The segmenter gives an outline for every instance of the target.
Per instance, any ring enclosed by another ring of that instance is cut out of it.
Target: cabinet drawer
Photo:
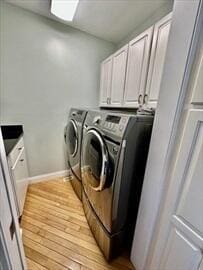
[[[28,176],[27,163],[24,149],[23,152],[21,149],[21,152],[20,157],[19,155],[16,162],[14,165],[11,170],[12,170],[12,174],[15,186],[16,191],[19,214],[22,215],[24,203],[26,195],[28,183]]]
[[[13,168],[12,166],[12,173],[14,178],[16,182],[17,184],[17,182],[22,180],[23,179],[28,178],[27,163],[25,155],[25,151],[24,150],[20,153],[22,154],[18,157],[17,164],[16,162]]]
[[[18,142],[14,148],[12,150],[8,157],[9,159],[10,166],[13,167],[20,153],[24,147],[24,145],[23,136]]]

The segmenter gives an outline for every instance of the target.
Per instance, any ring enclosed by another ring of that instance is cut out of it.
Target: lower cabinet
[[[28,182],[28,174],[27,163],[24,145],[22,137],[19,142],[14,148],[11,152],[8,157],[8,161],[11,173],[11,175],[13,182],[13,186],[14,194],[16,197],[16,205],[18,212],[19,216],[21,216],[23,211],[24,204],[27,190]],[[10,159],[17,150],[19,152],[15,160]],[[19,149],[18,144],[22,144],[20,148]]]

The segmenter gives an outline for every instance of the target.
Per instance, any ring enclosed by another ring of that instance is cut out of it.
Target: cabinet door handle
[[[142,95],[141,93],[138,98],[138,104],[141,105],[141,101]]]
[[[11,239],[12,241],[14,236],[14,235],[16,231],[15,223],[14,222],[13,217],[9,228]]]
[[[19,147],[18,149],[19,151],[22,150],[22,147]]]
[[[109,105],[111,101],[111,99],[109,98],[107,98],[107,104]]]
[[[144,97],[143,103],[146,104],[148,101],[148,94],[145,94]]]
[[[25,160],[23,159],[18,160],[21,162],[22,162]]]

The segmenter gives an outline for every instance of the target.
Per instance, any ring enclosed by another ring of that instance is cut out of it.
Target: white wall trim
[[[38,175],[33,177],[29,177],[28,180],[29,184],[34,183],[42,182],[52,180],[57,177],[65,177],[69,175],[70,175],[70,170],[61,170],[63,171],[58,171],[46,174]]]

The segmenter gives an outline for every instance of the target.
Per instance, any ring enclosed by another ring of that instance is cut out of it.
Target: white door
[[[102,62],[101,66],[101,70],[100,87],[100,106],[105,106],[109,104],[110,102],[111,89],[112,65],[112,56],[106,59],[106,60]]]
[[[0,269],[6,270],[19,269],[19,270],[23,269],[22,264],[20,257],[16,234],[16,228],[13,217],[12,216],[7,194],[6,186],[5,186],[3,173],[2,168],[0,162],[0,182],[1,186],[0,191],[0,250]]]
[[[147,103],[147,106],[150,107],[154,108],[156,107],[159,94],[162,75],[167,47],[172,17],[172,13],[170,13],[155,24],[154,28],[154,32],[152,46],[151,54],[150,59],[149,70],[148,74],[147,81],[146,93],[144,99],[144,103]]]
[[[150,55],[151,43],[153,32],[153,26],[147,30],[134,39],[129,43],[129,49],[127,69],[125,88],[124,99],[124,107],[138,107],[142,103],[146,85],[146,78],[147,76],[149,59]]]
[[[166,231],[168,236],[166,241],[165,248],[161,253],[159,267],[155,264],[158,262],[152,260],[152,263],[150,269],[172,270],[198,270],[202,259],[203,245],[203,110],[194,109],[190,109],[187,117],[183,135],[176,160],[171,182],[168,193],[161,222],[163,224],[158,237],[159,241],[163,241]],[[170,207],[174,205],[173,209]]]
[[[124,90],[125,83],[126,67],[128,51],[128,45],[126,45],[116,52],[113,56],[113,62],[112,79],[111,98],[111,106],[118,107],[122,106]]]
[[[202,261],[198,270],[203,270],[203,258]]]
[[[201,31],[200,40],[201,45],[199,49],[198,57],[197,59],[194,67],[194,71],[195,75],[193,84],[195,89],[192,96],[191,103],[198,105],[203,105],[203,31]]]

